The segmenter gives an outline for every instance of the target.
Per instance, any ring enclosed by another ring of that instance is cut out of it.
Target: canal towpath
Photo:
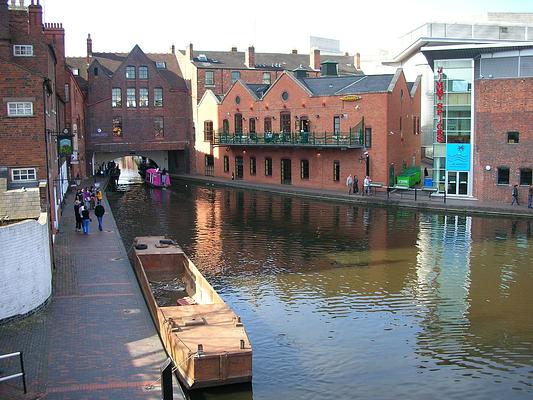
[[[363,206],[398,207],[430,211],[490,215],[510,217],[520,217],[533,218],[533,209],[528,209],[526,189],[522,190],[520,205],[511,205],[511,195],[508,202],[504,203],[492,201],[483,201],[471,198],[460,198],[436,196],[429,191],[418,189],[415,197],[415,190],[397,190],[387,193],[387,187],[378,185],[371,188],[371,195],[351,194],[343,192],[329,190],[299,187],[279,184],[260,184],[243,180],[232,180],[210,176],[182,174],[172,174],[172,178],[202,183],[207,185],[226,186],[244,189],[266,191],[279,194],[314,198],[320,200],[347,202]]]
[[[27,317],[0,325],[0,355],[23,350],[28,394],[23,396],[21,380],[17,379],[0,383],[0,399],[15,399],[161,399],[161,391],[159,382],[160,366],[167,357],[148,310],[128,258],[128,252],[123,244],[109,205],[104,194],[103,204],[106,211],[104,218],[104,230],[99,232],[97,218],[91,211],[90,235],[76,232],[73,208],[74,195],[72,190],[67,196],[54,246],[55,266],[53,273],[53,293],[47,304],[38,311]],[[18,372],[18,360],[0,364],[0,377]],[[181,390],[175,385],[175,399],[182,398]],[[91,186],[93,180],[82,183]]]

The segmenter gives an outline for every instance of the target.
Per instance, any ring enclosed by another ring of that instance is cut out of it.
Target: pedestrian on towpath
[[[74,210],[76,222],[76,229],[75,227],[76,232],[77,232],[81,231],[82,225],[82,218],[80,212],[80,210],[81,204],[79,200],[76,200],[74,204]]]
[[[346,185],[348,188],[348,194],[350,195],[352,193],[353,179],[352,175],[351,174],[347,177],[346,181]]]
[[[83,230],[84,235],[88,235],[89,233],[89,225],[91,220],[89,210],[89,208],[84,206],[81,209],[82,220]]]
[[[359,181],[357,176],[354,176],[353,183],[353,192],[354,194],[358,194],[359,192]]]
[[[514,205],[515,203],[518,205],[519,205],[518,194],[518,186],[516,183],[513,187],[512,192],[512,201],[511,205]]]
[[[102,231],[103,229],[103,217],[105,213],[105,209],[101,203],[99,201],[94,210],[94,212],[98,220],[99,227],[99,231]]]
[[[371,180],[369,176],[366,176],[363,183],[364,189],[364,194],[368,196],[369,194],[370,196],[370,186]]]

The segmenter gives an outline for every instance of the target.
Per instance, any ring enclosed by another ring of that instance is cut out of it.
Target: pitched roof
[[[148,58],[154,63],[154,67],[157,62],[165,62],[167,68],[163,69],[158,68],[158,72],[175,88],[186,89],[186,84],[184,80],[175,55],[171,53],[145,53]],[[131,52],[129,53],[119,53],[104,52],[100,53],[92,53],[91,61],[97,61],[104,68],[108,74],[114,74]],[[88,67],[86,57],[67,57],[66,62],[71,68],[79,70],[79,76],[76,78],[82,87],[86,87],[86,83],[88,76]]]
[[[193,63],[196,67],[217,69],[221,68],[236,69],[249,69],[245,64],[245,52],[223,51],[193,51]],[[309,65],[309,54],[277,53],[261,53],[255,52],[255,62],[256,68],[281,71],[284,70],[293,70],[297,68],[302,68],[310,71],[314,70]],[[362,74],[362,70],[357,70],[354,65],[354,56],[344,56],[327,55],[328,60],[338,63],[339,74],[344,75]],[[181,54],[185,54],[185,50],[180,50]]]
[[[245,83],[245,84],[249,89],[252,93],[253,92],[258,99],[261,99],[270,86],[269,84],[253,84]]]
[[[338,76],[332,77],[330,76],[314,78],[300,78],[299,80],[316,96],[348,95],[353,94],[383,92],[387,92],[390,84],[395,74],[384,74],[382,75],[369,75],[347,76]]]

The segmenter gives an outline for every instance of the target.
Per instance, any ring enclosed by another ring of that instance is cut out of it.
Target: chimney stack
[[[28,7],[28,11],[29,23],[30,34],[40,34],[43,28],[42,17],[42,8],[38,0],[37,0],[36,5],[33,0]],[[23,2],[21,0],[21,6],[23,6]]]
[[[86,57],[87,64],[90,64],[90,60],[92,56],[92,40],[90,34],[88,34],[87,41],[87,59]]]
[[[171,46],[171,52],[174,56],[175,54],[175,46],[173,43]]]
[[[194,57],[193,54],[193,44],[191,43],[190,42],[186,50],[186,55],[190,61],[192,61]]]
[[[7,0],[0,0],[0,41],[10,41],[10,13],[8,7]],[[5,45],[9,46],[9,42]]]
[[[357,52],[354,57],[354,65],[357,70],[360,70],[360,54],[361,53]]]
[[[237,52],[237,47],[232,47],[231,50],[231,52]]]
[[[245,55],[245,64],[247,68],[255,68],[255,50],[253,46],[249,46],[247,51]]]
[[[319,70],[320,68],[320,50],[317,48],[312,48],[310,54],[310,62],[309,66],[313,69],[315,70]]]

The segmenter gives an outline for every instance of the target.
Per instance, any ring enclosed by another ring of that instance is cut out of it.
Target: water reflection
[[[340,399],[405,397],[411,399],[442,398],[528,398],[532,395],[533,345],[533,284],[531,264],[531,230],[526,221],[420,213],[402,210],[357,207],[257,192],[198,186],[176,181],[171,190],[148,189],[141,185],[108,195],[127,247],[134,236],[167,234],[177,240],[222,296],[243,319],[254,348],[253,397],[257,399],[316,399],[333,396]],[[230,388],[194,393],[199,398],[250,398],[251,392]]]

